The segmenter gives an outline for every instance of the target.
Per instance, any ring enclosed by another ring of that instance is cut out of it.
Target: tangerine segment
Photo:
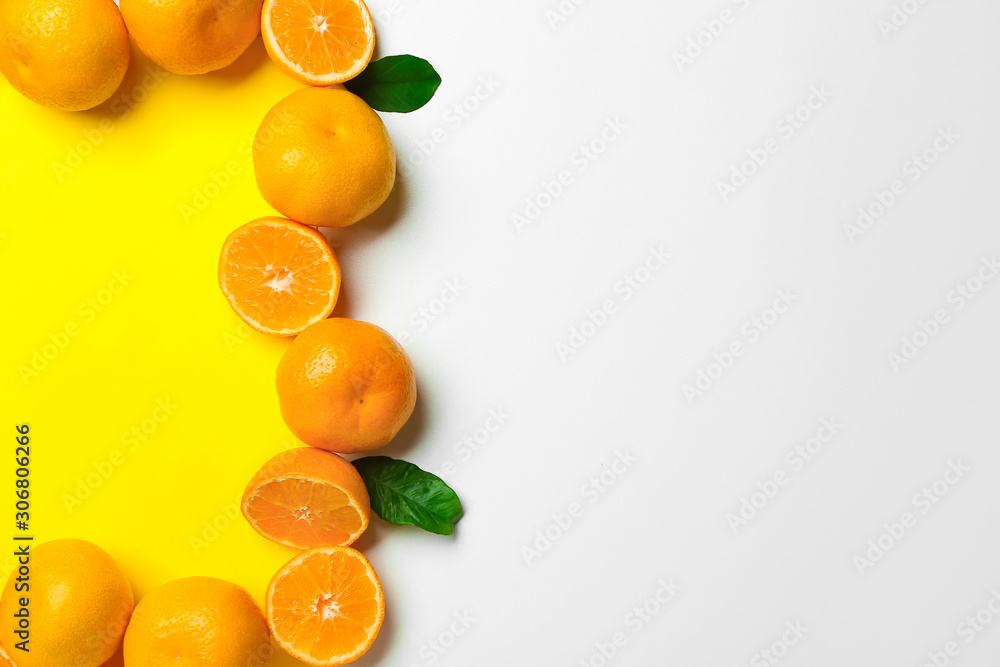
[[[322,234],[314,228],[281,217],[264,217],[246,224],[236,230],[226,239],[221,254],[218,272],[220,288],[237,315],[252,328],[263,333],[282,335],[294,335],[330,315],[338,298],[341,281],[341,270],[334,254]]]
[[[370,499],[360,475],[353,465],[334,453],[309,447],[301,447],[280,453],[267,462],[251,480],[244,493],[242,504],[243,514],[252,527],[265,538],[286,546],[302,549],[324,546],[346,546],[354,542],[367,528],[370,518]]]
[[[263,9],[261,30],[265,47],[273,61],[291,77],[309,85],[325,86],[346,81],[358,75],[368,64],[374,51],[375,33],[371,14],[363,0],[266,0]]]
[[[274,575],[267,589],[265,614],[275,642],[292,656],[314,667],[333,667],[353,661],[365,653],[374,642],[384,618],[385,606],[382,586],[371,564],[363,554],[349,547],[322,547],[303,552],[291,560]]]

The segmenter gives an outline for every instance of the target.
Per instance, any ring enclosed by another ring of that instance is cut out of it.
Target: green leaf
[[[457,495],[443,480],[411,463],[382,456],[371,456],[352,461],[363,480],[370,496],[372,508],[379,517],[394,525],[413,525],[433,533],[444,535],[453,535],[455,525],[463,515],[462,505]]]
[[[371,62],[361,74],[344,84],[347,89],[362,98],[374,109],[387,112],[411,112],[425,105],[433,96],[442,79],[427,60],[410,55],[396,55],[382,58]]]

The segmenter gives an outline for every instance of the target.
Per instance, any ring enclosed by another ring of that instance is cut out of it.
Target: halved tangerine
[[[371,13],[363,0],[264,0],[261,31],[266,50],[276,65],[292,78],[313,86],[325,86],[346,81],[358,75],[368,64],[374,51],[375,35]]]
[[[295,658],[314,667],[335,667],[356,660],[370,648],[378,633],[384,618],[385,606],[382,586],[369,560],[361,553],[349,547],[321,547],[303,552],[284,565],[272,578],[265,596],[265,614],[274,642]]]
[[[354,542],[367,528],[370,518],[370,499],[362,478],[354,466],[337,454],[312,447],[301,447],[279,453],[262,466],[246,487],[242,501],[242,513],[253,528],[264,537],[285,546],[302,549],[324,546],[346,546]]]
[[[229,235],[223,246],[218,271],[220,288],[237,315],[250,327],[263,333],[287,336],[296,334],[330,315],[336,305],[341,283],[341,270],[336,258],[324,236],[312,227],[280,217],[264,217],[245,224]]]

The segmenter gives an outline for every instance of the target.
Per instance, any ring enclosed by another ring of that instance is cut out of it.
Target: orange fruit
[[[318,547],[301,553],[280,568],[270,581],[265,598],[265,614],[275,643],[295,658],[314,667],[332,667],[354,661],[366,652],[375,640],[384,618],[385,607],[383,590],[379,579],[369,560],[361,553],[349,547]]]
[[[279,69],[300,82],[315,86],[326,86],[346,81],[356,76],[367,66],[374,52],[375,36],[371,13],[363,0],[266,0],[263,7],[261,32],[266,50]]]
[[[379,116],[360,98],[343,89],[306,88],[296,91],[277,103],[266,115],[255,136],[252,153],[256,182],[261,194],[268,203],[285,216],[309,225],[328,227],[346,227],[371,214],[386,200],[395,182],[396,156],[389,134]]]
[[[309,447],[302,447],[281,452],[268,461],[248,483],[241,504],[242,513],[253,528],[264,537],[280,544],[299,549],[323,546],[349,546],[367,529],[370,517],[370,500],[362,478],[353,465],[335,453]]]
[[[279,361],[276,382],[281,413],[290,430],[302,441],[314,447],[342,453],[354,453],[372,450],[388,443],[411,416],[416,400],[416,385],[413,365],[405,351],[388,333],[373,324],[344,318],[331,318],[314,324],[297,336]]]
[[[124,663],[126,667],[261,667],[270,659],[271,647],[267,625],[261,610],[247,591],[236,584],[210,577],[191,577],[172,581],[148,593],[137,605],[125,636],[124,647]]]
[[[250,45],[259,33],[262,0],[120,0],[121,10],[129,32],[139,49],[165,70],[178,74],[200,74],[220,69],[233,63]]]
[[[130,60],[129,37],[120,12],[112,0],[1,0],[0,5],[0,71],[16,90],[32,101],[54,109],[74,111],[90,109],[109,99],[122,82]]]
[[[15,589],[19,575],[17,567],[12,573],[0,597],[0,615],[5,620],[0,626],[0,643],[16,656],[19,667],[50,667],[54,665],[73,665],[77,667],[98,667],[113,656],[122,642],[133,608],[133,594],[129,582],[115,561],[104,551],[90,542],[74,539],[61,539],[40,544],[30,550],[30,589],[28,593]],[[19,629],[16,614],[21,610],[20,599],[29,595],[29,652],[18,650],[16,645],[27,637],[17,635]]]
[[[218,270],[220,288],[236,314],[253,329],[263,333],[279,335],[293,335],[330,315],[337,301],[341,283],[341,271],[336,258],[325,238],[314,228],[280,217],[265,217],[247,223],[230,234],[223,245]]]

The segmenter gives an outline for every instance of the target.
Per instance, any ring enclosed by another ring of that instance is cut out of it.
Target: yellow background
[[[236,226],[273,212],[255,186],[248,144],[270,106],[301,86],[278,71],[268,59],[259,38],[232,67],[195,78],[164,73],[134,48],[127,79],[109,102],[90,112],[70,113],[49,110],[27,101],[0,78],[0,190],[5,215],[0,220],[0,254],[6,285],[0,292],[5,321],[3,421],[9,449],[0,466],[0,485],[9,484],[0,535],[13,534],[14,424],[28,422],[32,434],[33,533],[39,541],[68,537],[92,540],[115,557],[131,580],[138,600],[148,590],[175,578],[197,575],[221,577],[246,587],[261,604],[268,579],[294,552],[258,537],[238,513],[238,500],[248,479],[270,456],[297,443],[281,421],[274,388],[275,365],[289,341],[250,333],[234,315],[218,290],[216,268],[222,241]],[[272,665],[301,664],[277,650]],[[4,578],[14,565],[10,557],[0,557]]]

